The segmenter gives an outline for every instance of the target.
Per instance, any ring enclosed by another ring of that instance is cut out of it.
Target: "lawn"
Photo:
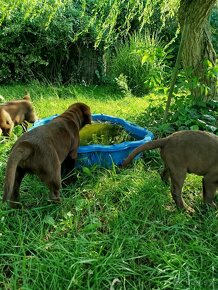
[[[218,289],[218,222],[217,211],[202,204],[201,189],[201,178],[191,175],[187,178],[184,188],[185,201],[195,209],[195,213],[191,214],[177,211],[171,197],[169,187],[162,183],[158,173],[162,166],[158,153],[148,154],[125,170],[99,168],[95,167],[74,172],[76,181],[61,191],[62,201],[60,205],[50,204],[47,200],[48,190],[35,176],[27,176],[21,184],[21,200],[24,205],[24,210],[13,210],[0,203],[0,289],[14,290],[63,289],[99,290],[106,289],[114,290],[133,289]],[[1,86],[0,93],[6,99],[21,98],[26,88],[30,93],[39,118],[62,112],[73,102],[85,102],[91,107],[92,113],[104,113],[120,117],[152,129],[148,125],[143,123],[143,117],[151,100],[158,102],[159,96],[131,97],[124,97],[108,87],[89,87],[73,86],[65,87],[43,86],[36,83],[28,86]],[[0,181],[2,186],[7,158],[12,145],[21,131],[17,128],[10,140],[0,139]]]

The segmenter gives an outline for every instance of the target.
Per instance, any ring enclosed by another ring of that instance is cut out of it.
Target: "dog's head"
[[[9,113],[2,108],[0,108],[0,128],[4,136],[6,136],[10,135],[11,131],[13,130],[14,124]]]
[[[67,109],[70,111],[75,112],[77,113],[80,125],[80,128],[84,127],[87,124],[91,124],[91,112],[90,107],[83,103],[74,103]]]

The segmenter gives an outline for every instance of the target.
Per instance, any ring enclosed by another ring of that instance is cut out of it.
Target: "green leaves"
[[[44,219],[44,223],[49,225],[54,226],[55,225],[55,221],[53,217],[49,215],[46,215]]]
[[[149,56],[150,57],[148,52],[144,52],[144,54],[142,58],[142,65],[149,60]]]
[[[148,30],[130,35],[126,41],[117,43],[115,53],[111,54],[108,54],[108,76],[116,79],[121,90],[125,91],[126,95],[135,94],[140,96],[158,88],[160,85],[161,87],[167,75],[166,69],[167,67],[167,62],[166,58],[168,54],[158,34],[152,33]]]
[[[35,78],[52,82],[72,82],[84,80],[89,83],[95,78],[98,82],[104,78],[104,65],[102,59],[107,48],[111,47],[113,51],[116,47],[117,41],[127,39],[129,34],[135,31],[143,31],[145,24],[151,23],[151,19],[154,15],[161,26],[160,18],[164,19],[173,16],[179,1],[170,0],[171,4],[167,2],[138,0],[95,0],[49,0],[45,1],[33,0],[20,0],[16,1],[8,0],[0,0],[0,7],[0,78],[0,82],[21,81],[26,82]],[[146,80],[144,70],[148,71],[147,64],[155,66],[162,72],[162,67],[157,65],[156,58],[161,59],[165,56],[162,49],[153,45],[146,56],[147,50],[143,49],[144,55],[130,55],[131,61],[135,66],[128,75],[125,71],[121,71],[114,77],[118,77],[122,73],[128,77],[135,74],[141,80],[128,86],[139,94],[141,86],[145,92],[160,82],[160,76],[153,74],[151,82],[144,83]],[[83,77],[88,66],[93,75],[87,77],[88,81]]]
[[[207,103],[205,102],[200,102],[197,104],[195,104],[190,96],[177,95],[175,98],[174,103],[172,103],[171,110],[167,123],[162,123],[164,98],[158,100],[157,97],[150,104],[143,115],[140,121],[146,126],[148,123],[150,129],[155,135],[160,136],[165,136],[176,131],[181,130],[199,130],[208,131],[218,135],[218,123],[217,119],[218,115],[218,106],[216,101],[212,100]]]

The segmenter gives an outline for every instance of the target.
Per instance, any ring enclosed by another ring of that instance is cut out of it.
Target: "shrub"
[[[157,34],[150,34],[148,30],[144,33],[136,33],[130,36],[127,40],[118,42],[113,52],[111,50],[107,55],[108,70],[107,75],[113,80],[117,79],[119,80],[121,76],[125,76],[127,83],[128,87],[134,94],[138,95],[142,95],[147,93],[152,90],[161,85],[166,77],[166,70],[167,68],[166,61],[168,57],[168,53],[165,49],[163,44],[160,38]]]
[[[86,31],[80,34],[80,38],[75,40],[77,34],[89,20],[89,15],[82,16],[81,7],[72,1],[68,1],[64,4],[56,7],[54,1],[46,4],[41,4],[44,10],[40,10],[40,1],[36,1],[36,7],[30,3],[29,7],[34,10],[28,13],[28,8],[25,4],[20,2],[16,4],[11,13],[1,20],[0,33],[0,83],[6,83],[16,81],[28,82],[33,79],[43,80],[46,79],[52,82],[66,83],[67,82],[80,81],[93,78],[97,64],[98,51],[93,49],[94,43],[94,37],[91,32],[87,33]],[[93,64],[93,67],[89,64]]]
[[[180,95],[174,97],[173,101],[171,105],[169,115],[166,123],[163,123],[162,120],[164,113],[164,109],[163,104],[165,97],[158,96],[158,98],[151,100],[149,105],[146,110],[139,118],[141,118],[137,122],[145,126],[149,123],[149,128],[155,135],[160,137],[165,136],[177,131],[184,130],[197,130],[208,131],[218,135],[218,124],[217,120],[218,114],[218,102],[215,100],[211,100],[206,103],[202,101],[197,103],[193,102],[191,95],[186,97],[180,94]]]

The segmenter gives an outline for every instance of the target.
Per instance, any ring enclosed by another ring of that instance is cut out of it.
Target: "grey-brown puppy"
[[[9,101],[0,105],[0,128],[4,136],[8,136],[12,131],[14,127],[20,124],[22,125],[24,131],[26,131],[28,126],[27,122],[32,123],[34,123],[37,119],[29,94],[27,94],[22,98],[24,99],[20,100]]]
[[[75,103],[68,108],[65,112],[48,123],[23,134],[16,142],[13,147],[8,160],[6,171],[5,183],[4,188],[3,201],[9,201],[11,206],[15,208],[18,207],[19,195],[19,190],[20,184],[25,174],[29,172],[35,174],[47,185],[50,190],[50,199],[58,201],[60,200],[61,177],[61,166],[64,166],[64,170],[67,175],[67,171],[72,170],[73,163],[77,157],[77,151],[80,139],[79,136],[79,130],[84,126],[91,123],[91,115],[90,108],[86,105],[82,103]]]
[[[193,173],[200,176],[203,176],[203,198],[206,203],[213,204],[216,191],[218,184],[218,136],[210,133],[198,131],[179,131],[165,138],[149,142],[140,146],[133,151],[122,164],[122,167],[126,167],[128,164],[136,155],[145,150],[160,148],[160,153],[165,165],[162,175],[162,180],[167,181],[170,176],[171,182],[171,193],[176,205],[180,208],[184,208],[185,206],[182,196],[182,189],[184,182],[187,173]]]

